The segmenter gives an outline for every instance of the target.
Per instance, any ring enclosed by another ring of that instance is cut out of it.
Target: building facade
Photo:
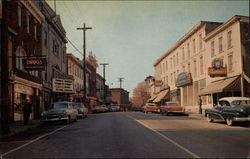
[[[42,99],[41,93],[42,89],[42,82],[41,80],[42,72],[34,69],[27,68],[26,60],[43,56],[42,55],[41,43],[42,39],[41,32],[42,28],[42,24],[44,21],[44,17],[42,13],[37,8],[32,1],[9,1],[9,10],[8,23],[7,23],[9,30],[8,45],[8,49],[7,54],[9,58],[9,62],[8,69],[10,73],[9,75],[10,91],[9,93],[11,102],[10,115],[12,121],[22,120],[22,106],[24,101],[26,97],[30,97],[33,104],[32,109],[32,113],[31,118],[35,119],[39,118],[41,113],[42,109],[41,103]]]
[[[104,104],[105,100],[104,99],[104,87],[105,87],[104,83],[104,79],[101,75],[97,73],[96,76],[96,96],[98,100],[98,104]]]
[[[109,91],[110,89],[111,93],[112,102],[117,104],[121,106],[122,107],[128,107],[130,103],[129,98],[129,92],[121,88],[110,88]]]
[[[169,86],[170,96],[170,100],[175,101],[186,107],[186,110],[198,112],[198,103],[199,95],[202,99],[204,108],[210,107],[217,102],[216,100],[221,97],[228,96],[240,96],[241,94],[238,87],[231,87],[228,91],[222,90],[220,95],[213,95],[213,90],[207,90],[212,82],[222,79],[226,80],[228,78],[242,74],[242,68],[247,67],[242,65],[242,61],[246,62],[249,57],[246,47],[242,46],[241,32],[240,25],[240,21],[249,21],[249,17],[234,16],[233,18],[224,23],[210,22],[201,22],[196,25],[186,34],[171,48],[154,63],[155,71],[155,78],[162,81]],[[213,71],[213,67],[220,64],[221,70]],[[230,80],[225,82],[230,84],[234,81],[237,85],[236,77]],[[246,78],[249,73],[245,72],[245,78]],[[248,82],[245,79],[245,84]]]

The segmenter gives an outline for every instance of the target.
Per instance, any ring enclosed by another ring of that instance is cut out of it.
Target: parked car
[[[120,106],[118,105],[111,105],[111,110],[112,112],[116,112],[120,110]]]
[[[219,104],[212,109],[205,109],[205,116],[206,116],[208,121],[211,122],[212,122],[215,120],[222,120],[226,122],[227,124],[227,125],[231,126],[236,122],[243,122],[250,121],[250,98],[246,97],[225,97],[227,98],[223,98],[219,99]]]
[[[162,115],[175,114],[185,114],[185,109],[184,107],[179,105],[175,102],[171,101],[166,101],[168,102],[164,102],[166,103],[160,106],[160,112]]]
[[[99,113],[108,112],[108,108],[104,105],[98,105],[94,107],[93,106],[92,111],[94,113]]]
[[[78,110],[77,111],[77,118],[82,118],[87,117],[88,110],[89,109],[85,107],[83,103],[73,103],[74,109]]]
[[[41,114],[41,121],[43,122],[60,121],[66,121],[64,122],[69,123],[73,120],[76,121],[77,119],[77,112],[73,107],[73,106],[72,102],[69,102],[66,101],[62,102],[58,102],[52,103],[52,109],[45,111]]]
[[[134,111],[138,112],[136,111],[142,111],[142,107],[138,106],[133,106],[131,110]]]
[[[146,113],[149,112],[155,113],[159,113],[160,111],[159,107],[157,107],[157,105],[153,103],[146,103],[145,106],[142,107],[142,111]]]

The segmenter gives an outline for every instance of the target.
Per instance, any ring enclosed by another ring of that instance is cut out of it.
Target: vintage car
[[[87,117],[88,112],[88,108],[85,107],[83,103],[73,103],[74,109],[78,110],[77,111],[77,118],[81,118],[84,119],[82,118]]]
[[[98,105],[92,108],[92,113],[99,113],[108,112],[108,108],[104,105]]]
[[[65,101],[63,102],[58,102],[52,103],[52,109],[45,111],[41,114],[41,121],[43,122],[60,121],[64,121],[68,124],[69,123],[73,120],[76,121],[77,119],[77,111],[73,108],[73,104],[74,103]]]
[[[160,110],[157,106],[156,104],[152,103],[147,103],[142,107],[142,111],[145,113],[151,112],[154,113],[159,113],[160,111]]]
[[[227,98],[223,98],[219,99],[219,104],[212,109],[205,109],[205,116],[206,116],[208,121],[211,122],[212,122],[215,120],[221,120],[226,121],[227,125],[231,126],[236,122],[244,122],[250,121],[250,98],[246,97],[225,97]]]
[[[162,115],[177,114],[185,114],[185,109],[184,107],[179,105],[175,102],[171,101],[166,101],[168,102],[164,102],[166,103],[160,106],[160,112]]]
[[[133,111],[137,112],[138,111],[142,111],[142,107],[138,106],[134,106],[130,109]]]
[[[113,104],[111,105],[110,106],[110,111],[112,112],[116,112],[120,110],[120,106],[118,105]]]

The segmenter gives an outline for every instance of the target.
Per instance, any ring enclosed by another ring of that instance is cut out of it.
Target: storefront
[[[161,105],[165,103],[165,102],[170,100],[170,93],[169,89],[164,89],[160,91],[157,96],[153,101],[153,103],[156,103],[157,105]]]
[[[181,105],[186,106],[188,106],[193,105],[194,101],[194,93],[192,80],[191,73],[183,72],[179,74],[178,75],[176,82],[176,86],[180,88],[181,88],[181,94],[180,92],[182,99],[181,98],[181,102],[182,100]],[[181,97],[177,97],[175,98],[179,98]]]

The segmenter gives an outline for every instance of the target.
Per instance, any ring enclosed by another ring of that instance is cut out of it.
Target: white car
[[[88,108],[85,107],[83,103],[73,103],[74,109],[78,110],[77,111],[77,118],[81,118],[84,119],[82,118],[87,117],[88,112]]]
[[[41,114],[41,121],[44,122],[61,121],[65,121],[67,124],[71,122],[72,120],[77,121],[77,111],[73,108],[73,104],[74,103],[65,101],[66,102],[58,102],[52,103],[52,109],[45,111]]]

